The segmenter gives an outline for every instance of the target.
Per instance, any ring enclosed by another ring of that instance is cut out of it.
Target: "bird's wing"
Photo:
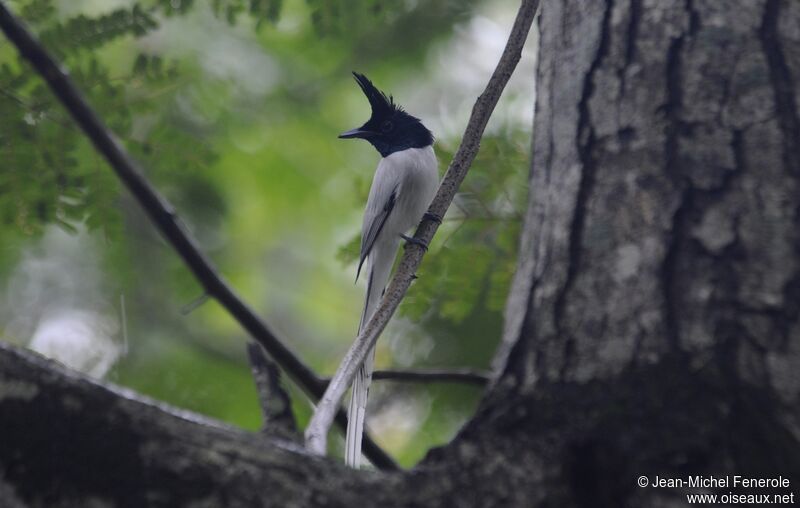
[[[394,216],[389,220],[393,213],[398,214],[401,210],[397,204],[398,196],[401,191],[400,180],[401,173],[391,160],[383,159],[376,170],[366,207],[363,221],[360,259],[358,269],[359,274],[366,257],[370,258],[367,291],[359,328],[359,333],[370,318],[382,295],[396,252],[396,247],[391,239]],[[345,461],[349,466],[358,468],[361,456],[361,446],[369,387],[371,381],[374,353],[374,347],[364,362],[359,368],[353,383],[353,390],[348,413],[348,425],[345,446]]]
[[[358,279],[363,264],[365,260],[370,253],[376,241],[395,205],[397,197],[397,193],[399,185],[396,183],[390,187],[386,186],[386,189],[376,188],[377,177],[371,191],[364,219],[359,263],[357,273],[356,280]]]

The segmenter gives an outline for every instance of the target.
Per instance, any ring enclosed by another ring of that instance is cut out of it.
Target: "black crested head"
[[[429,146],[433,143],[433,134],[422,124],[419,119],[405,112],[402,107],[394,103],[393,98],[378,90],[368,78],[362,74],[353,72],[355,79],[370,103],[372,114],[369,120],[360,127],[341,134],[339,138],[361,138],[370,142],[379,152],[384,157],[396,152],[412,148],[423,148]]]

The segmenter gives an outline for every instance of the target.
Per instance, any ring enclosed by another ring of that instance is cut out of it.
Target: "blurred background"
[[[318,374],[331,376],[355,334],[362,304],[364,281],[354,284],[362,211],[379,155],[367,142],[337,140],[337,135],[366,121],[370,107],[349,74],[353,69],[364,73],[433,131],[442,174],[456,148],[472,106],[489,77],[502,50],[518,4],[509,0],[382,1],[376,0],[141,0],[19,0],[8,2],[64,64],[85,95],[139,163],[147,177],[169,199],[205,251],[236,290]],[[167,402],[255,431],[262,422],[245,351],[246,333],[212,300],[187,313],[185,309],[204,292],[39,79],[5,39],[0,39],[0,338],[29,347],[75,368]],[[444,222],[400,311],[377,345],[377,368],[467,367],[487,370],[500,336],[505,297],[514,268],[518,233],[525,202],[533,108],[536,37],[532,38],[487,130],[480,154]],[[378,380],[372,387],[368,425],[379,443],[405,466],[414,465],[431,447],[446,443],[471,414],[481,395],[480,387],[449,383],[409,384]],[[312,407],[303,394],[284,377],[299,424],[304,427]],[[338,433],[331,446],[342,447]]]

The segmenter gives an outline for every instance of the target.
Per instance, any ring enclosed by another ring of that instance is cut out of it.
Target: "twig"
[[[216,299],[292,378],[306,394],[317,400],[324,394],[326,383],[304,364],[250,308],[241,300],[221,277],[209,260],[199,249],[194,240],[187,232],[173,208],[147,181],[123,148],[83,98],[65,71],[54,61],[43,47],[0,1],[0,28],[23,56],[38,72],[94,145],[105,158],[121,180],[141,206],[150,219],[181,257],[203,287],[206,293]],[[375,466],[387,470],[398,469],[397,463],[365,435],[364,452]],[[335,411],[337,425],[346,428],[346,417],[343,411]]]
[[[203,294],[193,300],[182,307],[180,311],[182,315],[186,316],[207,302],[210,297],[207,293],[203,293]]]
[[[386,290],[381,303],[348,351],[318,405],[305,433],[306,447],[313,453],[324,455],[327,443],[327,434],[340,403],[355,374],[402,300],[412,281],[424,255],[425,249],[411,244],[404,252],[395,274]],[[461,143],[428,210],[433,216],[444,217],[446,212],[477,153],[484,130],[504,88],[516,66],[539,4],[539,0],[523,0],[501,58],[484,91],[478,98],[474,106]],[[439,225],[435,221],[422,220],[415,233],[415,238],[428,246]]]
[[[120,312],[123,343],[122,357],[127,356],[129,349],[129,341],[127,325],[127,318],[125,301],[124,294],[120,293]]]
[[[469,369],[444,369],[438,370],[430,369],[420,369],[418,370],[378,370],[373,373],[373,380],[382,380],[404,382],[415,382],[419,383],[438,382],[448,382],[473,384],[479,386],[485,386],[489,381],[489,372],[477,371]]]
[[[299,436],[291,405],[290,399],[280,382],[280,372],[275,364],[267,358],[262,347],[256,342],[248,341],[247,346],[248,357],[255,382],[263,417],[262,431],[268,434],[273,434],[293,440],[298,440]]]
[[[43,115],[44,117],[65,128],[73,128],[72,125],[59,119],[53,117],[44,110],[39,110],[34,106],[27,103],[23,99],[4,89],[0,88],[0,94],[11,100],[23,109],[31,113],[35,113]]]

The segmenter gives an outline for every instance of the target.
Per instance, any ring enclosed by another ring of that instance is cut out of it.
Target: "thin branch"
[[[469,215],[446,218],[442,221],[446,223],[451,222],[501,222],[521,222],[522,218],[517,216],[516,214],[512,215],[499,215],[493,214],[490,216],[479,216]]]
[[[296,422],[292,411],[290,397],[280,384],[280,372],[275,363],[268,359],[262,347],[257,342],[247,341],[247,353],[256,387],[263,417],[262,431],[268,434],[273,434],[293,440],[299,439]]]
[[[440,382],[463,383],[484,386],[488,384],[489,380],[489,373],[484,371],[478,371],[464,368],[462,369],[447,369],[391,370],[378,370],[373,373],[373,380],[382,380],[404,382],[415,382],[419,383]]]
[[[307,449],[323,456],[327,445],[327,434],[344,395],[360,366],[399,305],[410,285],[425,253],[424,248],[410,244],[405,250],[395,274],[386,290],[381,303],[348,351],[323,396],[305,432]],[[428,210],[433,216],[444,217],[459,187],[476,156],[486,126],[504,88],[519,61],[524,44],[539,5],[539,0],[523,0],[501,58],[484,91],[478,98],[474,106],[461,143]],[[415,233],[415,237],[424,245],[429,245],[438,227],[436,221],[422,220]]]
[[[123,340],[123,344],[122,355],[124,357],[128,355],[129,349],[129,340],[127,324],[127,317],[125,301],[124,294],[120,293],[120,317]]]
[[[203,294],[193,300],[182,307],[180,311],[183,316],[188,315],[208,301],[210,297],[207,293],[203,293]]]
[[[208,294],[217,300],[293,379],[307,395],[318,400],[325,391],[326,383],[299,359],[277,336],[235,293],[219,274],[208,258],[201,252],[193,238],[189,235],[172,206],[158,193],[144,177],[122,146],[87,103],[63,69],[52,58],[43,47],[22,24],[13,16],[4,3],[0,1],[0,28],[23,56],[38,72],[97,149],[102,154],[157,228],[177,252]],[[365,435],[364,452],[375,466],[384,469],[398,469],[397,463]],[[346,428],[346,416],[342,410],[335,411],[337,425]]]
[[[43,110],[40,110],[33,105],[29,104],[21,98],[11,92],[4,89],[0,88],[0,94],[11,100],[21,108],[32,114],[40,114],[45,118],[65,128],[72,129],[72,125],[59,119],[53,117]]]

